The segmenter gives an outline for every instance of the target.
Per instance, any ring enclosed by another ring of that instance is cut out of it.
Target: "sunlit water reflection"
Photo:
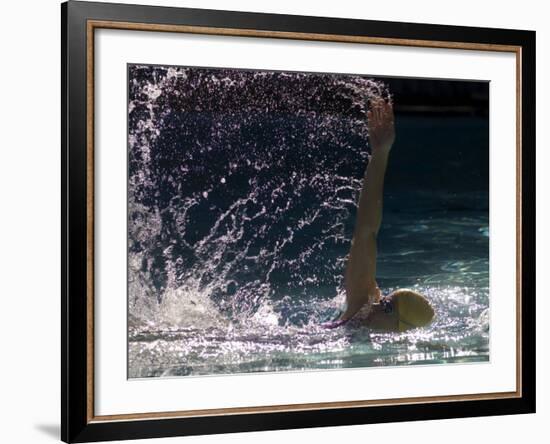
[[[171,290],[166,296],[163,308],[147,325],[131,317],[129,346],[132,376],[169,376],[223,373],[362,367],[371,366],[477,362],[487,360],[489,355],[488,264],[486,259],[443,261],[429,253],[437,242],[438,249],[455,249],[452,233],[467,222],[461,218],[455,224],[444,219],[425,221],[427,225],[426,236],[438,232],[429,242],[418,233],[416,224],[407,224],[400,213],[400,224],[391,228],[395,240],[402,239],[409,244],[420,244],[425,249],[405,250],[401,254],[389,252],[380,256],[379,282],[386,293],[397,287],[384,287],[383,282],[400,282],[425,294],[435,307],[436,318],[430,326],[401,333],[380,333],[363,326],[352,325],[334,330],[325,330],[318,325],[335,311],[342,302],[341,296],[334,299],[311,296],[310,303],[303,301],[292,302],[292,298],[264,304],[244,323],[231,322],[219,314],[214,307],[199,303],[200,295],[184,294],[184,290]],[[487,237],[477,231],[480,226],[487,222],[486,218],[469,215],[467,219],[472,232],[478,232],[478,239],[474,236],[469,240],[473,245],[462,239],[461,251],[487,245]],[[299,312],[308,320],[305,325],[281,324],[281,312]],[[392,241],[392,234],[386,233],[382,240]],[[447,243],[440,243],[446,232],[449,237]]]

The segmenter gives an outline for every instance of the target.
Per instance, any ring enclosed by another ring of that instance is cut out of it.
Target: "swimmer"
[[[362,323],[374,329],[397,331],[401,331],[429,324],[433,318],[434,312],[428,301],[420,294],[410,289],[401,289],[383,297],[376,281],[377,237],[382,219],[383,193],[384,179],[389,156],[395,137],[393,105],[390,101],[378,99],[371,102],[371,108],[367,113],[368,132],[371,148],[371,155],[366,169],[358,204],[356,222],[345,272],[345,285],[346,303],[345,310],[333,321],[323,324],[326,328],[334,328],[345,324],[353,318],[361,318]]]

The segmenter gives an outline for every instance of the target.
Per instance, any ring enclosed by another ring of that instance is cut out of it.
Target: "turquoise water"
[[[356,77],[316,76],[245,73],[232,70],[205,70],[138,66],[130,69],[129,123],[128,377],[134,378],[351,368],[381,366],[483,362],[489,360],[489,226],[488,203],[488,121],[487,117],[396,114],[396,138],[386,177],[383,225],[379,234],[378,283],[385,294],[404,286],[424,293],[437,312],[432,325],[401,333],[382,333],[354,323],[330,331],[318,325],[333,316],[345,301],[341,283],[355,220],[356,204],[368,151],[363,110],[353,105],[358,90],[375,95],[385,94],[379,82]],[[435,90],[449,82],[431,81]],[[334,87],[339,89],[342,104],[334,97]],[[303,91],[316,91],[311,98]]]

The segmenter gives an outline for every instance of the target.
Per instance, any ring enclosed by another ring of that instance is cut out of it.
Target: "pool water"
[[[383,224],[379,234],[377,281],[384,294],[403,286],[424,293],[437,312],[431,325],[401,333],[377,332],[355,322],[329,331],[319,324],[335,315],[344,304],[343,275],[355,219],[356,205],[369,146],[359,116],[307,106],[297,89],[305,79],[272,77],[267,84],[279,85],[280,90],[266,92],[265,75],[235,73],[230,70],[200,70],[137,66],[129,68],[129,129],[128,374],[130,378],[187,376],[259,372],[322,370],[361,367],[482,362],[489,360],[489,257],[488,118],[476,116],[396,113],[396,138],[386,176]],[[310,81],[318,86],[318,96],[335,81],[321,76]],[[350,85],[382,91],[363,79],[351,80]],[[271,101],[274,94],[288,95],[287,103]],[[240,98],[253,85],[258,97]],[[227,93],[224,81],[237,92]]]
[[[170,376],[290,370],[326,369],[377,366],[470,362],[486,361],[489,357],[488,230],[487,212],[471,210],[428,215],[416,209],[408,212],[386,212],[380,240],[378,282],[385,293],[400,287],[412,287],[425,294],[435,308],[436,318],[430,326],[401,333],[377,333],[365,327],[351,325],[328,331],[318,324],[342,304],[342,298],[312,295],[309,301],[301,297],[293,301],[291,297],[262,305],[245,323],[234,323],[227,320],[213,306],[200,304],[200,294],[182,294],[175,290],[164,303],[168,312],[171,304],[178,305],[171,316],[188,317],[186,325],[170,324],[131,324],[129,341],[130,377]],[[281,324],[281,312],[290,319],[301,318],[306,322]],[[319,293],[330,293],[328,289]]]

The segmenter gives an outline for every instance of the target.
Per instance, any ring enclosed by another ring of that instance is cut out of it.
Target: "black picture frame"
[[[316,17],[69,1],[61,5],[62,156],[61,161],[62,209],[61,340],[62,357],[61,392],[61,439],[66,442],[83,442],[299,428],[498,415],[535,413],[535,96],[535,31],[529,31]],[[521,169],[518,190],[520,226],[518,267],[521,271],[518,292],[522,295],[518,312],[519,362],[518,381],[522,390],[514,396],[502,396],[494,399],[436,400],[432,402],[396,403],[347,407],[340,406],[311,409],[290,408],[271,411],[236,411],[229,414],[207,414],[183,417],[98,418],[94,417],[90,380],[94,370],[89,358],[91,346],[93,351],[93,311],[89,297],[93,284],[90,238],[93,234],[93,224],[90,232],[90,218],[93,213],[93,196],[89,174],[90,117],[88,80],[91,74],[89,62],[90,52],[87,45],[91,21],[100,21],[159,25],[167,27],[181,26],[263,32],[269,35],[276,33],[285,38],[296,33],[345,39],[365,37],[387,43],[391,41],[432,42],[429,46],[456,47],[463,45],[504,45],[516,48],[520,59],[517,70],[521,80],[518,96],[521,100],[518,110],[520,121],[519,148]]]

